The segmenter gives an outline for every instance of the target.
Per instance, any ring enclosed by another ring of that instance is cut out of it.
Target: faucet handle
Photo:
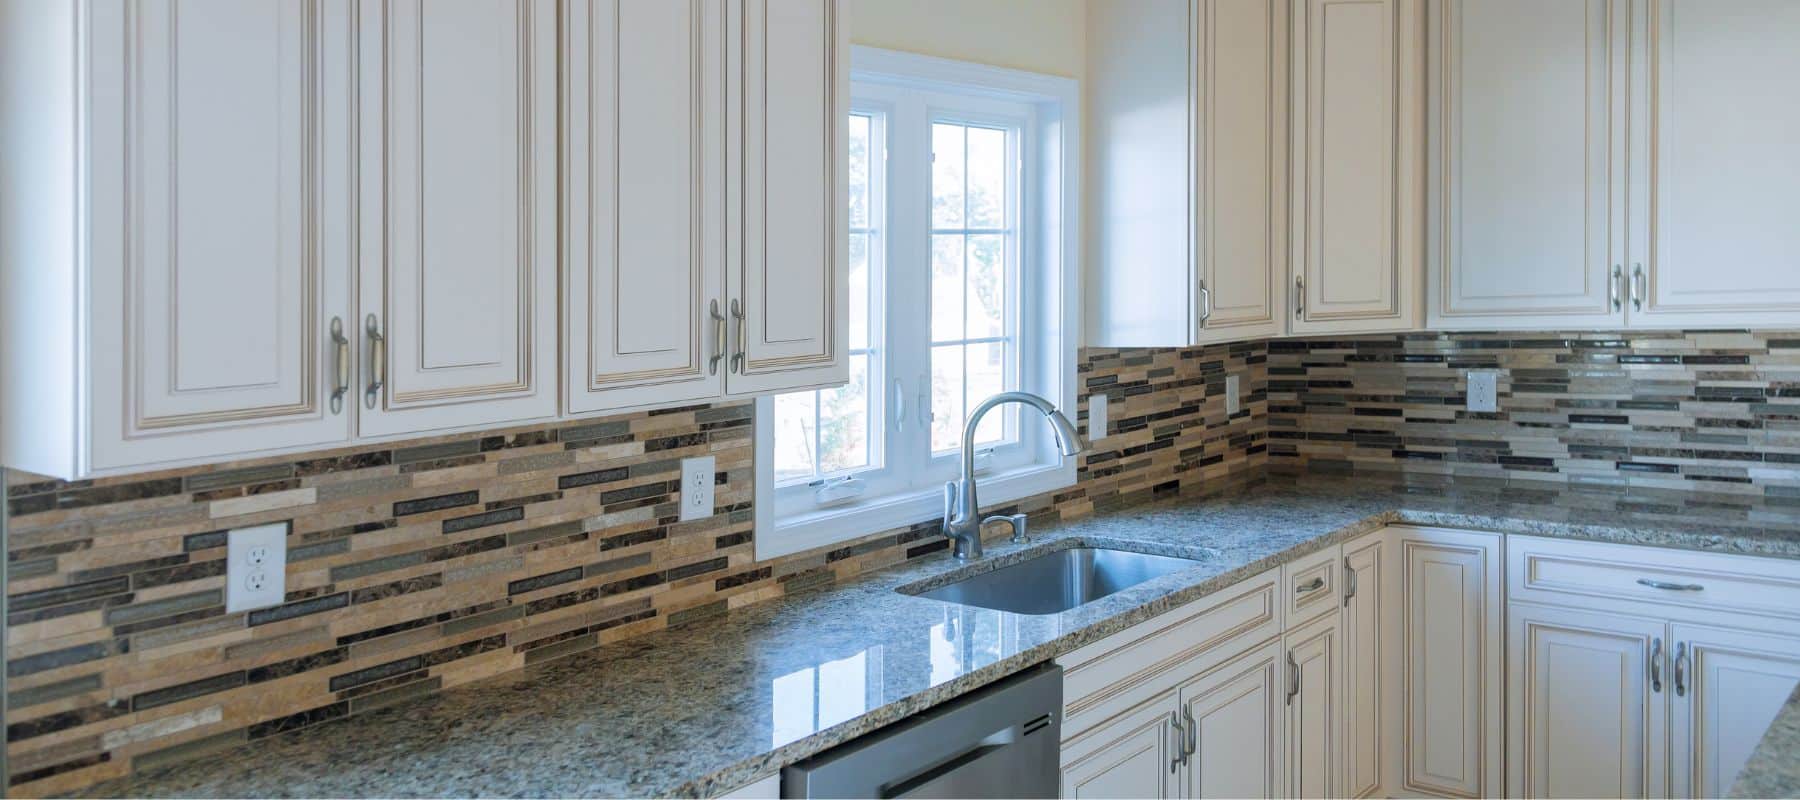
[[[997,515],[989,517],[982,522],[983,526],[996,522],[1007,522],[1012,530],[1012,537],[1010,541],[1014,544],[1025,544],[1029,542],[1027,534],[1028,515],[1021,513],[1012,515]]]
[[[944,511],[942,519],[944,535],[949,536],[951,524],[955,518],[958,495],[958,482],[950,481],[945,484],[944,497]]]

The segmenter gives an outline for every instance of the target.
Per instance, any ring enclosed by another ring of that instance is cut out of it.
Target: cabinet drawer
[[[1282,632],[1282,607],[1278,597],[1279,570],[1271,570],[1173,611],[1081,648],[1057,660],[1064,667],[1065,740],[1123,712],[1262,641]]]
[[[1296,626],[1337,608],[1341,594],[1341,547],[1336,545],[1297,559],[1283,566],[1283,595],[1286,599],[1288,627]]]
[[[1698,613],[1731,612],[1800,621],[1800,561],[1684,551],[1658,548],[1513,536],[1508,539],[1508,599],[1556,604],[1589,606],[1622,602],[1660,604],[1675,619]]]

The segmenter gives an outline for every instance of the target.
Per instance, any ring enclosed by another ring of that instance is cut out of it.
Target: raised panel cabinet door
[[[1287,681],[1285,700],[1285,798],[1325,798],[1342,796],[1337,782],[1340,775],[1339,746],[1343,700],[1340,696],[1341,678],[1340,620],[1337,615],[1329,615],[1290,632],[1285,636]]]
[[[1297,334],[1410,328],[1417,323],[1423,240],[1423,113],[1424,41],[1423,4],[1417,0],[1294,0],[1293,185],[1293,302],[1290,331]]]
[[[1669,748],[1670,797],[1728,797],[1737,776],[1800,679],[1800,640],[1724,627],[1742,618],[1721,614],[1717,625],[1673,624],[1670,629],[1671,695]]]
[[[1356,798],[1381,795],[1384,758],[1383,737],[1387,697],[1384,669],[1391,661],[1384,652],[1384,590],[1382,578],[1387,552],[1387,537],[1380,532],[1344,544],[1341,623],[1341,659],[1342,669],[1340,754],[1343,768],[1338,788],[1340,796]]]
[[[720,0],[563,0],[565,145],[564,318],[566,409],[572,413],[710,398],[722,393],[727,329],[723,294],[724,222],[724,3]]]
[[[557,11],[554,0],[376,0],[362,4],[362,253],[358,334],[364,359],[360,430],[366,436],[517,422],[556,415],[557,177]]]
[[[1634,65],[1632,209],[1634,213],[1629,261],[1634,290],[1629,318],[1633,327],[1763,327],[1800,325],[1800,197],[1792,190],[1800,181],[1800,104],[1795,103],[1792,76],[1799,72],[1800,5],[1784,0],[1650,0],[1633,4],[1642,61]]]
[[[1430,84],[1430,243],[1427,258],[1431,327],[1543,327],[1561,325],[1617,326],[1624,323],[1624,133],[1628,5],[1602,0],[1454,0],[1432,7]]]
[[[331,402],[344,352],[333,344],[333,323],[348,327],[348,273],[354,263],[350,172],[353,69],[348,6],[336,0],[288,0],[248,3],[231,0],[132,0],[91,5],[88,123],[90,267],[90,469],[103,470],[165,462],[207,461],[269,449],[340,442],[349,435],[349,410]]]
[[[727,283],[732,349],[725,388],[735,396],[845,383],[848,378],[847,170],[848,46],[845,0],[745,0],[730,4],[734,70],[727,73],[735,88],[727,91],[740,108],[728,179],[738,183],[729,193],[734,207]]]
[[[1417,792],[1448,797],[1492,797],[1503,792],[1503,629],[1502,536],[1428,528],[1395,528],[1395,600],[1400,605],[1399,640],[1400,695],[1392,708],[1401,715],[1394,792]]]
[[[1508,616],[1508,796],[1541,798],[1586,797],[1663,797],[1666,695],[1673,687],[1667,668],[1665,625],[1662,620],[1514,603]]]
[[[1196,218],[1193,240],[1196,247],[1198,343],[1280,335],[1285,327],[1287,264],[1287,84],[1289,64],[1287,4],[1262,0],[1202,0],[1191,15],[1196,30],[1195,107]]]
[[[1181,776],[1182,798],[1271,798],[1280,797],[1283,788],[1285,651],[1277,639],[1218,666],[1180,689],[1186,733],[1192,752]]]
[[[1111,721],[1064,742],[1061,757],[1061,798],[1152,798],[1156,800],[1175,796],[1174,771],[1179,768],[1182,744],[1173,724],[1177,707],[1174,692],[1166,692],[1121,714]]]

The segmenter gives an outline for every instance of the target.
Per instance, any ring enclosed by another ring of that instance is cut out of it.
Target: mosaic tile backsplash
[[[1800,332],[1674,331],[1670,332],[1405,334],[1338,339],[1280,340],[1269,343],[1269,464],[1280,469],[1449,474],[1517,481],[1555,481],[1607,491],[1672,490],[1755,494],[1800,503]],[[1465,411],[1466,369],[1500,370],[1498,414]]]
[[[579,422],[74,483],[9,475],[7,734],[10,793],[28,796],[68,792],[144,767],[197,758],[244,742],[314,725],[793,592],[810,590],[908,559],[942,556],[947,544],[932,521],[823,550],[757,562],[753,553],[751,405],[742,403],[674,409]],[[1015,509],[1043,517],[1076,517],[1151,495],[1260,470],[1267,455],[1266,342],[1197,349],[1085,350],[1079,370],[1082,428],[1088,395],[1105,392],[1112,402],[1110,432],[1080,459],[1077,486],[1017,503]],[[225,529],[290,519],[286,603],[246,614],[224,612]],[[679,459],[704,453],[717,457],[715,517],[678,523]],[[1242,375],[1242,410],[1228,417],[1223,396],[1227,373]]]

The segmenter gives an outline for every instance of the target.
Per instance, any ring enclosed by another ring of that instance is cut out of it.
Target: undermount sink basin
[[[1047,553],[1019,563],[982,573],[916,595],[946,602],[1023,614],[1052,614],[1066,611],[1150,580],[1203,563],[1199,560],[1093,547],[1076,547]]]

